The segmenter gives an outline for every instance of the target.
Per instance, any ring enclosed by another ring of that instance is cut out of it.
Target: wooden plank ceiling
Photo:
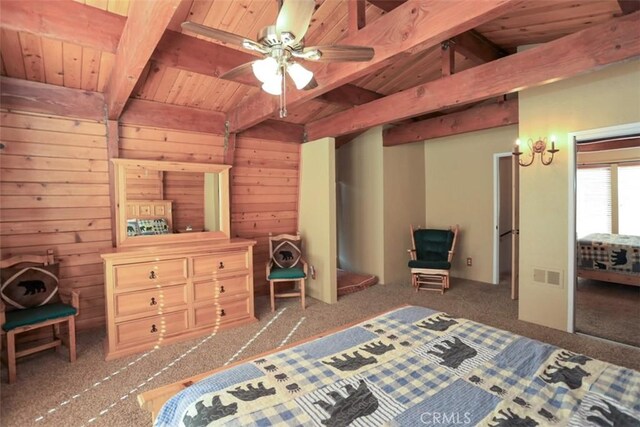
[[[0,31],[0,75],[90,91],[103,92],[114,65],[115,51],[85,46],[25,32],[11,30],[4,26]],[[475,28],[474,34],[505,54],[514,52],[517,46],[538,43],[545,43],[622,15],[621,2],[614,0],[555,0],[551,1],[528,1],[514,10]],[[152,101],[215,111],[227,112],[261,91],[258,87],[172,67],[155,62],[152,57],[140,77],[131,97]],[[180,23],[186,19],[254,39],[259,29],[274,22],[277,14],[277,0],[183,0],[167,28],[181,32]],[[352,84],[376,94],[387,96],[442,77],[441,46],[433,46],[423,50],[417,49],[375,72],[355,80]],[[316,0],[318,4],[306,38],[306,45],[336,44],[347,35],[349,26],[348,11],[348,0]],[[288,122],[302,124],[343,111],[349,107],[349,101],[338,99],[334,96],[310,100],[289,110]],[[74,0],[80,3],[122,16],[128,16],[131,0]],[[404,1],[388,2],[372,0],[366,3],[366,25],[370,25]],[[462,49],[455,49],[455,71],[459,72],[478,65],[478,61]],[[304,63],[308,68],[315,69],[319,64]],[[210,43],[218,42],[198,36]]]

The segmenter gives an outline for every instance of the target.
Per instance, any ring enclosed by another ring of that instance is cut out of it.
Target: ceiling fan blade
[[[188,21],[182,23],[181,27],[185,30],[207,37],[215,39],[225,43],[264,53],[265,53],[266,48],[252,40],[246,38],[235,34],[196,23]]]
[[[346,61],[365,62],[370,60],[374,57],[375,51],[373,48],[364,46],[335,45],[333,46],[318,46],[306,47],[301,54],[304,59],[321,62],[336,61]],[[314,54],[317,50],[320,54],[319,58]]]
[[[276,30],[278,34],[291,33],[291,40],[288,44],[292,44],[293,40],[300,42],[303,38],[307,31],[316,5],[314,0],[284,0],[276,21]],[[283,41],[287,41],[287,37],[283,37]]]
[[[242,75],[252,73],[252,65],[259,60],[255,61],[251,61],[233,68],[220,76],[221,79],[233,80]]]

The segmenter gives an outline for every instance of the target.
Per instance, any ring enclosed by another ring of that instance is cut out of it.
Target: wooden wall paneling
[[[40,41],[40,37],[29,33],[20,32],[19,35],[26,75],[26,79],[33,81],[44,82],[45,80],[43,57],[42,47]]]
[[[8,77],[12,77],[22,79],[26,79],[26,74],[24,62],[22,58],[22,50],[19,37],[18,32],[2,28],[0,31],[0,49],[2,52],[3,60]]]
[[[111,247],[111,224],[107,164],[106,125],[94,121],[16,112],[2,111],[0,119],[0,139],[4,147],[0,153],[0,235],[2,239],[1,257],[17,254],[40,253],[51,247],[60,264],[61,287],[79,290],[81,295],[81,313],[77,322],[79,330],[104,324],[102,264],[99,253]],[[37,339],[42,336],[37,334],[25,339]]]
[[[82,54],[81,86],[82,90],[97,91],[98,89],[99,74],[101,61],[101,52],[91,48],[84,47]]]
[[[173,220],[173,225],[174,229],[184,229],[189,226],[196,230],[204,228],[204,175],[189,173],[170,171],[164,172],[164,200],[172,200]]]
[[[82,47],[79,45],[64,42],[63,45],[63,68],[64,86],[72,88],[81,88],[82,78]]]
[[[63,86],[64,82],[64,77],[62,42],[57,40],[41,37],[43,58],[45,77],[45,82],[48,84]]]
[[[236,144],[235,165],[231,170],[231,189],[232,197],[231,212],[232,232],[233,236],[256,239],[258,243],[254,248],[254,284],[257,293],[264,294],[268,292],[267,283],[265,279],[264,266],[268,258],[268,233],[294,233],[297,229],[298,170],[299,164],[299,143],[289,143],[246,137],[238,134]]]

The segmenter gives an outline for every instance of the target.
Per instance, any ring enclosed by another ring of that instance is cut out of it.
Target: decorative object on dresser
[[[411,270],[412,284],[416,290],[435,290],[444,293],[445,289],[449,288],[449,273],[459,230],[458,225],[451,227],[447,230],[429,229],[414,229],[412,225],[410,227],[412,243],[412,249],[408,250],[411,259],[408,264]]]
[[[75,317],[79,312],[79,295],[76,291],[64,292],[58,287],[58,264],[54,262],[53,250],[49,249],[46,255],[19,255],[0,261],[1,274],[0,323],[2,330],[6,335],[7,347],[8,380],[10,384],[16,381],[16,359],[50,348],[58,348],[63,342],[68,346],[70,363],[76,360]],[[17,334],[48,326],[53,326],[54,341],[16,352],[15,338]],[[63,340],[60,331],[60,323],[68,323],[69,338]],[[59,296],[63,293],[70,299],[69,304],[62,302]]]
[[[105,272],[105,291],[107,322],[107,336],[105,346],[107,360],[151,349],[159,345],[207,334],[217,329],[237,326],[255,321],[253,297],[253,240],[230,239],[229,192],[229,165],[114,159],[116,180],[116,223],[118,247],[102,255]],[[139,193],[139,178],[148,176],[160,181],[153,185],[158,188],[152,200]],[[166,224],[162,232],[145,234],[141,232],[130,233],[133,218],[139,227],[149,221]],[[181,201],[170,185],[191,186],[188,201]],[[172,192],[172,200],[158,198]],[[195,200],[194,192],[201,195],[202,200]]]
[[[301,241],[299,233],[295,235],[281,234],[273,237],[270,232],[269,239],[270,260],[266,265],[266,277],[270,284],[271,309],[275,312],[275,298],[286,297],[301,297],[302,308],[305,309],[305,280],[308,274],[308,267],[306,261],[302,258],[301,247]],[[299,288],[297,291],[278,293],[275,292],[275,284],[283,282],[293,282],[299,282]]]

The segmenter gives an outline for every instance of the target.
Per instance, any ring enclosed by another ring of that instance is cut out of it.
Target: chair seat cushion
[[[70,305],[62,303],[54,303],[32,308],[6,312],[6,322],[2,326],[3,331],[9,331],[22,326],[32,325],[49,320],[74,315],[77,313],[76,309]]]
[[[426,269],[430,269],[449,270],[451,267],[451,263],[447,261],[438,261],[416,260],[411,260],[407,265],[411,268]]]
[[[302,268],[295,267],[291,268],[272,268],[268,277],[268,280],[283,279],[296,279],[307,278]]]

